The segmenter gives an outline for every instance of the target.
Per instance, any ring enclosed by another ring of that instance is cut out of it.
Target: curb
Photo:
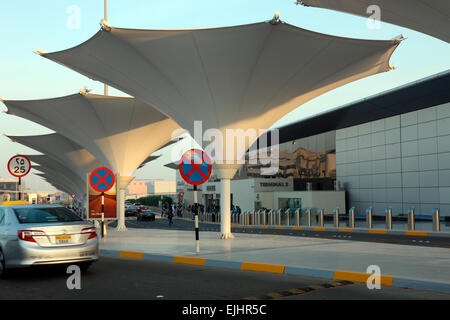
[[[170,256],[129,251],[106,250],[102,249],[99,256],[139,260],[146,260],[198,266],[215,267],[226,268],[236,270],[265,272],[279,274],[295,275],[328,279],[333,280],[342,280],[356,282],[365,283],[371,274],[340,270],[315,269],[299,267],[293,267],[282,265],[251,262],[241,262],[209,259],[198,257]],[[397,277],[386,275],[381,275],[381,285],[386,286],[438,292],[450,294],[450,283],[428,281]]]
[[[316,231],[320,232],[324,231],[333,232],[361,233],[378,234],[383,234],[402,235],[409,236],[432,237],[436,237],[440,238],[445,237],[450,237],[450,233],[446,232],[410,231],[395,230],[377,229],[355,228],[340,227],[338,228],[334,227],[302,226],[278,226],[256,225],[249,225],[251,226],[236,224],[231,224],[232,228],[266,229],[281,230],[291,230]]]

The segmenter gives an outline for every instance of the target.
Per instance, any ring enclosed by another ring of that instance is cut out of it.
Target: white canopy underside
[[[61,191],[65,192],[69,194],[73,193],[78,197],[76,198],[82,199],[84,198],[85,192],[84,192],[72,184],[65,184],[67,183],[61,181],[61,179],[58,179],[49,174],[44,172],[45,173],[35,173],[36,175],[41,177],[42,178],[57,189]],[[37,169],[39,170],[39,166]]]
[[[58,133],[52,133],[52,134],[29,136],[23,136],[5,135],[10,139],[44,154],[66,166],[77,174],[81,179],[85,179],[86,175],[96,168],[103,166],[91,153],[74,142]],[[160,157],[161,156],[148,156],[139,167],[140,168],[146,164]]]
[[[40,171],[45,170],[46,173],[52,172],[57,173],[61,179],[71,183],[76,186],[82,189],[86,188],[86,175],[84,178],[80,178],[72,169],[45,155],[28,155],[31,162],[37,163],[40,167],[33,168]]]
[[[7,137],[14,141],[40,152],[55,160],[69,168],[77,174],[81,179],[85,179],[86,174],[97,168],[103,166],[92,154],[74,142],[58,133],[54,133],[50,134],[33,136],[19,136],[7,135]]]
[[[172,132],[179,127],[174,121],[152,107],[133,98],[123,97],[116,97],[87,94],[77,94],[53,99],[22,101],[9,100],[4,102],[8,109],[8,113],[14,115],[22,117],[47,127],[72,140],[87,150],[100,162],[123,175],[130,175],[155,151],[170,141]],[[55,154],[59,150],[55,148],[51,153]]]
[[[85,195],[86,191],[86,186],[82,187],[82,186],[70,180],[65,176],[60,174],[54,170],[48,168],[44,166],[34,166],[33,169],[42,172],[42,173],[33,172],[37,175],[45,178],[45,180],[51,184],[56,187],[56,184],[63,187],[62,191],[69,193],[74,193],[81,197],[81,198]]]
[[[450,43],[450,1],[446,0],[351,0],[302,0],[298,1],[307,6],[329,9],[357,15],[364,17],[368,17],[372,14],[367,13],[367,8],[371,5],[376,5],[380,7],[381,11],[381,20],[386,22],[405,27],[427,34]]]
[[[112,28],[108,31],[101,30],[85,43],[71,49],[42,55],[91,78],[108,84],[150,104],[173,119],[182,127],[193,133],[194,120],[202,120],[203,131],[212,128],[219,129],[225,137],[225,129],[266,129],[289,112],[306,102],[330,90],[361,78],[390,70],[389,59],[399,42],[395,40],[381,41],[350,39],[316,33],[283,23],[276,25],[268,23],[253,24],[226,28],[182,30],[141,30]],[[246,144],[247,149],[256,139],[249,139]]]

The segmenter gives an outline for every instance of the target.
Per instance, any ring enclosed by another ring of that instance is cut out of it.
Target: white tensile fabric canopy
[[[105,83],[123,91],[153,106],[173,119],[182,127],[194,133],[194,121],[201,119],[203,130],[216,129],[225,137],[227,129],[242,130],[265,130],[289,112],[306,102],[328,91],[348,83],[374,74],[391,70],[389,59],[401,40],[378,41],[344,38],[317,33],[278,21],[273,21],[223,28],[167,30],[143,30],[114,28],[104,23],[101,30],[87,41],[71,49],[52,53],[39,53],[45,57],[64,65],[88,77]],[[215,172],[222,181],[221,211],[222,215],[222,237],[227,238],[230,234],[230,196],[229,192],[230,180],[240,165],[232,161],[240,158],[241,154],[234,154],[230,165],[215,165]],[[245,140],[245,150],[256,141],[258,135]],[[223,155],[223,159],[230,159],[223,149]]]
[[[446,0],[351,0],[298,0],[297,2],[307,6],[317,7],[339,11],[357,15],[368,18],[371,14],[367,12],[370,5],[377,5],[381,10],[381,20],[386,22],[405,27],[427,34],[450,43],[450,1]]]
[[[121,175],[131,176],[136,169],[146,160],[149,155],[170,141],[172,132],[178,128],[175,122],[150,106],[133,98],[108,96],[88,94],[76,94],[53,99],[33,100],[9,100],[3,101],[8,108],[7,113],[22,117],[47,127],[55,131],[78,144],[87,150],[100,162]]]
[[[339,86],[370,75],[391,70],[389,58],[399,44],[399,40],[378,41],[341,38],[313,32],[283,23],[263,23],[223,28],[178,30],[140,30],[105,27],[90,39],[77,47],[59,52],[41,54],[45,57],[67,66],[89,77],[111,85],[153,106],[173,119],[182,127],[193,133],[194,120],[202,120],[203,131],[214,127],[224,133],[226,129],[266,129],[289,112],[315,97]],[[247,147],[254,142],[248,140]]]
[[[136,99],[128,97],[118,97],[89,94],[83,91],[78,94],[53,99],[33,100],[7,100],[3,101],[8,108],[7,113],[22,117],[47,127],[72,140],[87,150],[101,163],[107,166],[119,175],[117,183],[118,187],[118,213],[119,219],[118,230],[125,230],[124,201],[126,187],[133,179],[132,174],[153,152],[167,144],[171,140],[173,132],[180,128],[174,121],[151,106]]]
[[[31,136],[5,135],[10,139],[44,154],[53,159],[58,161],[75,172],[76,172],[79,177],[84,180],[86,179],[86,174],[97,168],[102,166],[100,162],[89,152],[71,140],[58,133],[53,133],[51,134]]]
[[[52,134],[30,136],[14,135],[5,135],[10,139],[44,154],[60,162],[77,173],[80,178],[85,179],[87,174],[91,172],[95,169],[103,166],[91,153],[66,137],[58,133],[50,133]],[[148,156],[138,168],[142,167],[146,164],[159,158],[161,156]]]
[[[61,181],[71,182],[75,186],[79,187],[82,191],[86,189],[86,177],[83,179],[78,176],[73,170],[57,161],[45,155],[27,155],[31,162],[37,163],[40,169],[37,167],[32,167],[35,169],[40,171],[45,170],[46,174],[51,172],[56,174],[54,175],[61,177]]]
[[[78,199],[83,199],[83,198],[85,194],[81,189],[73,184],[68,182],[63,178],[63,179],[58,175],[55,176],[54,173],[47,173],[45,169],[38,166],[35,168],[43,173],[35,172],[34,174],[41,177],[42,178],[57,189],[67,193],[70,194],[75,194]]]

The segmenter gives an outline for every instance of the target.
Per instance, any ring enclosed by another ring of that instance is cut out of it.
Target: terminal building
[[[408,84],[279,128],[279,170],[275,176],[261,176],[260,165],[244,165],[237,173],[231,183],[232,205],[239,206],[242,211],[263,209],[310,208],[316,209],[323,208],[327,214],[337,207],[343,212],[354,206],[359,215],[371,206],[375,215],[382,215],[389,206],[394,215],[406,214],[413,206],[416,214],[430,216],[435,208],[439,208],[442,216],[450,216],[450,70],[441,73]],[[220,203],[220,185],[212,174],[211,180],[200,187],[199,199],[208,211]],[[178,200],[188,205],[193,203],[193,190],[177,174],[177,188]],[[167,166],[177,169],[176,165],[172,164]]]

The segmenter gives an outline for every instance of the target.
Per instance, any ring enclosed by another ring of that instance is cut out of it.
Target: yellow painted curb
[[[268,226],[260,226],[260,229],[268,229]]]
[[[344,280],[357,282],[361,282],[365,283],[370,276],[372,276],[372,274],[361,273],[355,272],[339,271],[335,271],[334,274],[333,280]],[[391,276],[385,276],[381,275],[381,285],[390,286],[392,286],[393,282],[393,277]]]
[[[353,229],[349,228],[340,228],[339,227],[338,232],[353,232]]]
[[[173,263],[184,264],[195,265],[200,266],[204,266],[205,264],[206,259],[205,258],[189,257],[175,256],[173,259]]]
[[[326,228],[320,227],[317,227],[313,228],[313,231],[326,231]]]
[[[275,227],[275,229],[284,229],[284,227],[282,226],[277,226],[279,227]]]
[[[423,232],[411,231],[407,231],[406,230],[405,235],[416,236],[428,236],[428,232]]]
[[[120,256],[121,258],[136,259],[142,260],[143,258],[144,253],[142,252],[123,251],[122,251],[120,251]]]
[[[285,266],[281,265],[267,264],[262,263],[242,262],[241,266],[241,270],[254,271],[282,274],[284,273]]]
[[[387,230],[377,230],[373,229],[375,230],[369,230],[368,233],[377,234],[387,234]]]
[[[303,227],[292,227],[292,230],[303,230]]]

